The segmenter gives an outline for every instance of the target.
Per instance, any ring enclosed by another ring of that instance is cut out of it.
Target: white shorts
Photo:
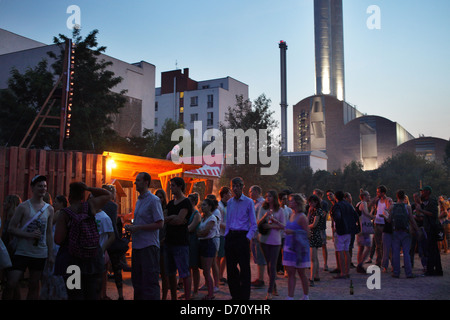
[[[335,250],[338,251],[349,251],[349,248],[351,239],[351,235],[350,234],[347,234],[343,235],[336,235],[335,244]]]

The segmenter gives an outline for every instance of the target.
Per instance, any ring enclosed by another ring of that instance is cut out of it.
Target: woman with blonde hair
[[[366,272],[363,266],[364,261],[366,260],[370,253],[371,245],[372,243],[371,236],[374,232],[373,222],[374,216],[373,216],[369,206],[370,198],[369,192],[362,189],[360,189],[360,202],[354,207],[359,216],[361,228],[361,232],[357,236],[358,251],[357,256],[357,272],[365,274]]]
[[[283,264],[286,268],[288,275],[288,293],[287,300],[293,300],[296,283],[296,270],[299,275],[301,280],[303,291],[303,300],[309,300],[309,280],[306,274],[306,268],[311,267],[310,259],[309,230],[308,220],[305,214],[306,201],[303,195],[297,194],[289,194],[288,205],[294,211],[286,224],[285,233],[286,235],[284,247]]]
[[[257,213],[258,223],[266,221],[268,222],[264,224],[264,228],[269,231],[265,234],[259,233],[259,239],[260,245],[267,263],[267,270],[269,278],[269,283],[266,300],[271,300],[274,295],[278,295],[275,281],[276,277],[276,267],[281,245],[281,230],[284,230],[285,226],[285,217],[284,212],[280,207],[277,193],[273,190],[269,190],[266,195],[264,204],[259,209]]]
[[[18,205],[22,202],[21,198],[17,195],[13,194],[14,195],[8,195],[5,199],[3,204],[3,208],[2,225],[2,239],[6,247],[8,247],[8,245],[11,240],[11,238],[8,232],[8,227],[11,220]]]

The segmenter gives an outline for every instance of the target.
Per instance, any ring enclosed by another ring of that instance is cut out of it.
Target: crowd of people
[[[230,187],[221,187],[217,196],[209,193],[202,201],[198,193],[185,194],[185,181],[178,176],[170,180],[170,200],[163,189],[150,192],[151,176],[144,171],[137,175],[134,183],[139,194],[133,214],[133,222],[121,227],[113,185],[105,185],[101,188],[90,187],[80,181],[70,184],[69,198],[59,195],[52,201],[47,192],[46,177],[39,174],[31,180],[32,197],[24,202],[16,195],[7,196],[4,205],[5,222],[2,227],[2,241],[8,252],[10,263],[1,269],[2,299],[20,299],[19,283],[25,271],[29,271],[27,299],[95,300],[108,299],[106,291],[108,269],[114,277],[119,299],[123,299],[122,268],[127,265],[125,257],[131,237],[131,278],[135,300],[197,299],[212,300],[220,286],[227,285],[231,300],[247,300],[251,298],[251,287],[259,288],[266,287],[264,280],[268,278],[266,299],[270,300],[279,295],[276,282],[277,275],[287,278],[288,290],[286,300],[292,300],[295,294],[297,274],[300,280],[304,300],[309,299],[309,289],[319,283],[321,272],[332,272],[335,279],[349,279],[351,267],[359,273],[365,273],[364,264],[373,262],[385,272],[391,272],[393,277],[400,277],[402,256],[406,279],[418,276],[412,272],[415,254],[419,254],[423,271],[420,276],[442,276],[441,252],[448,253],[450,204],[446,196],[434,197],[430,185],[413,194],[411,202],[403,190],[397,190],[394,200],[387,196],[387,188],[380,184],[373,199],[368,191],[361,189],[358,201],[355,205],[349,192],[315,189],[310,196],[289,191],[264,190],[256,184],[248,188],[248,196],[244,195],[245,185],[243,179],[238,177],[231,180]],[[329,271],[328,240],[334,243],[336,268]],[[251,258],[257,266],[257,272],[251,280]],[[327,238],[327,221],[331,222],[331,238]],[[353,249],[357,249],[356,266],[352,263]],[[319,265],[319,253],[323,258],[323,266]]]

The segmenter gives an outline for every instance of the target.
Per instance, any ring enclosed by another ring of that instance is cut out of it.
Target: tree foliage
[[[17,68],[11,68],[11,76],[8,81],[8,88],[0,91],[0,144],[4,146],[18,146],[21,142],[53,87],[53,74],[48,71],[48,64],[46,60],[42,60],[33,68],[28,68],[22,75]],[[33,145],[42,148],[47,147],[51,148],[58,144],[57,136],[58,132],[54,129],[48,128],[43,128],[36,136]],[[55,115],[56,107],[50,115]]]
[[[110,142],[120,140],[116,132],[110,128],[111,121],[110,116],[118,113],[125,103],[125,91],[115,93],[110,91],[122,81],[121,77],[116,77],[113,72],[108,69],[113,63],[100,58],[101,54],[105,52],[106,47],[98,45],[97,38],[98,30],[91,31],[84,39],[80,34],[80,29],[74,29],[72,36],[72,42],[76,45],[75,58],[74,91],[71,124],[71,137],[64,142],[64,149],[81,150],[87,150],[101,153]],[[0,143],[7,146],[19,145],[44,103],[61,74],[64,59],[65,43],[69,38],[59,33],[59,37],[54,37],[54,42],[60,49],[60,53],[48,52],[48,56],[55,62],[51,65],[52,73],[49,69],[48,62],[45,58],[34,67],[29,68],[22,74],[13,67],[7,88],[0,93],[1,115]],[[53,128],[41,128],[37,134],[31,147],[57,149],[59,145],[59,129]],[[54,94],[48,103],[55,102],[49,114],[51,116],[60,116],[60,101],[58,94]],[[42,124],[59,126],[59,120],[47,120]],[[54,93],[62,89],[61,83]]]
[[[361,188],[369,191],[371,195],[375,196],[376,188],[380,185],[384,185],[387,187],[389,196],[395,199],[395,194],[397,190],[402,189],[411,197],[413,193],[417,192],[421,186],[432,185],[434,196],[442,194],[450,195],[450,172],[447,167],[443,164],[425,159],[412,153],[400,153],[386,160],[378,169],[370,171],[363,171],[361,163],[354,161],[346,165],[343,170],[337,170],[332,172],[321,170],[312,173],[311,168],[306,168],[297,172],[289,171],[290,177],[285,180],[290,183],[285,187],[295,192],[301,192],[307,195],[311,194],[316,187],[325,191],[329,189],[336,191],[339,190],[350,193],[355,201],[358,201],[359,191]]]
[[[100,58],[101,54],[106,51],[106,47],[100,46],[97,41],[98,30],[91,31],[84,39],[80,34],[80,29],[73,29],[72,40],[76,46],[75,53],[74,96],[73,100],[71,134],[70,138],[65,141],[64,147],[69,149],[88,150],[99,152],[103,151],[110,138],[114,133],[110,127],[111,122],[110,115],[119,113],[120,109],[125,105],[126,100],[124,95],[126,91],[118,93],[110,91],[122,81],[122,77],[116,77],[112,71],[108,69],[113,63]],[[60,33],[59,36],[54,38],[54,44],[58,45],[61,49],[59,57],[49,51],[49,57],[56,59],[56,61],[52,66],[56,74],[61,74],[64,56],[65,42],[68,38]]]
[[[274,130],[279,124],[273,117],[274,112],[270,108],[271,101],[263,94],[252,102],[249,100],[244,100],[242,96],[236,96],[236,105],[228,108],[228,111],[225,116],[225,122],[220,124],[220,128],[225,138],[227,136],[226,131],[228,129],[236,130],[241,128],[245,133],[250,129],[254,130],[258,133],[260,129],[267,130],[267,141],[261,140],[259,134],[256,141],[251,141],[247,138],[244,146],[239,146],[236,140],[234,144],[234,153],[236,157],[239,148],[239,152],[245,151],[245,164],[238,164],[235,158],[234,164],[226,164],[220,183],[222,185],[229,185],[231,179],[237,176],[242,177],[247,187],[254,185],[259,185],[271,189],[278,189],[285,185],[283,174],[269,175],[261,175],[260,173],[263,166],[258,159],[257,164],[251,164],[249,160],[250,156],[250,152],[256,152],[260,146],[264,146],[271,150],[270,148],[280,148],[278,140],[274,135]],[[285,167],[287,161],[280,161],[280,167],[279,172]]]

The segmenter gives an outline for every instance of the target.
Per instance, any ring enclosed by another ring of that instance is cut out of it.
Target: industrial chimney
[[[286,153],[288,144],[287,137],[287,78],[286,57],[287,45],[285,41],[280,41],[279,46],[280,50],[281,70],[281,104],[280,102],[281,108],[281,130],[282,138],[281,142],[282,146],[282,153]]]
[[[343,28],[343,13],[342,0],[314,0],[315,45],[316,67],[316,95],[325,94],[334,96],[341,101],[345,100],[344,51]]]

